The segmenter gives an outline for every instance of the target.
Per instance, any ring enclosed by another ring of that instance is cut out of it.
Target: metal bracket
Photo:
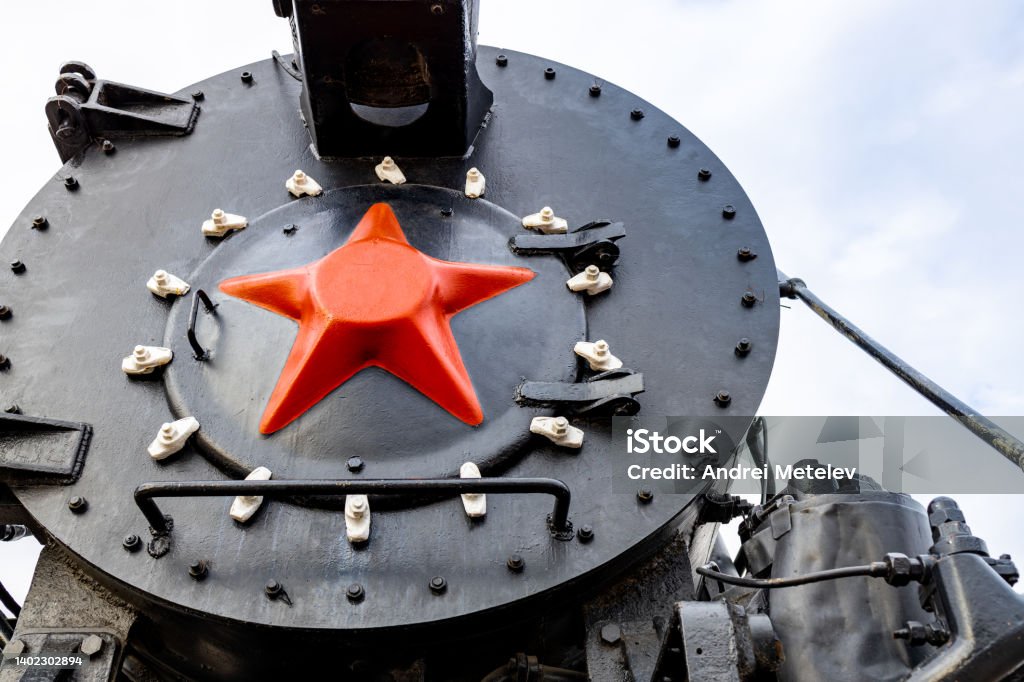
[[[624,223],[601,220],[589,223],[567,234],[523,234],[514,236],[508,245],[514,254],[525,256],[543,254],[554,254],[562,257],[573,272],[580,272],[589,265],[596,264],[602,269],[607,269],[616,263],[620,254],[620,249],[615,242],[626,235]]]
[[[47,101],[45,111],[51,136],[62,161],[66,162],[79,154],[94,140],[147,136],[182,136],[192,132],[199,109],[194,101],[111,81],[97,79],[92,68],[81,62],[69,62],[62,65],[56,84],[56,95]]]
[[[563,382],[543,382],[525,381],[516,390],[515,401],[522,406],[552,407],[578,415],[597,416],[631,416],[639,413],[640,405],[634,396],[644,391],[643,375],[626,367],[599,373],[582,382],[573,383]]]
[[[44,418],[5,413],[0,415],[0,482],[19,485],[67,485],[78,481],[92,435],[92,428],[89,424],[53,420]]]

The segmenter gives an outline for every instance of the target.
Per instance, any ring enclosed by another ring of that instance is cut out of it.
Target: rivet
[[[680,146],[681,140],[679,136],[674,135],[667,137],[667,143],[668,147],[672,148],[676,148]]]
[[[744,337],[738,341],[735,347],[735,354],[740,357],[744,357],[748,355],[752,348],[752,342],[748,338]]]
[[[115,152],[116,148],[112,141],[107,139],[102,142],[101,149],[106,154],[111,154]]]
[[[352,602],[357,603],[362,601],[365,595],[365,591],[362,585],[358,583],[351,583],[346,589],[346,597]]]
[[[645,488],[637,490],[637,498],[641,503],[648,504],[653,500],[654,494],[652,490]]]
[[[549,80],[553,80],[556,76],[556,72],[554,68],[549,67],[544,70],[544,75],[545,79]]]
[[[734,218],[736,214],[736,209],[731,205],[725,205],[722,210],[722,215],[724,219],[730,220]]]
[[[22,411],[19,405],[14,403],[8,405],[4,408],[4,412],[10,414],[21,414]]]
[[[753,260],[757,258],[757,254],[749,247],[741,247],[737,252],[737,258],[742,262],[748,262]]]
[[[511,554],[506,561],[507,568],[511,571],[517,573],[522,572],[525,567],[525,561],[519,554]]]
[[[12,312],[9,306],[5,305],[0,305],[0,320],[8,320],[11,316]]]
[[[191,93],[191,97],[196,101],[202,101],[205,97],[205,93],[201,90],[196,90]]]
[[[253,80],[253,76],[251,72],[247,71],[243,71],[240,75],[240,78],[243,83],[251,83]]]
[[[69,176],[64,179],[64,185],[66,189],[70,191],[74,191],[78,189],[79,184],[76,178],[72,176]]]
[[[429,580],[429,589],[435,594],[441,594],[445,592],[447,588],[446,580],[440,576],[435,576]]]
[[[135,552],[142,548],[142,542],[140,536],[133,534],[129,534],[122,540],[122,547],[129,552]]]
[[[41,230],[45,230],[48,226],[48,221],[45,216],[37,215],[32,218],[31,223],[32,229]]]
[[[188,573],[195,581],[202,581],[207,577],[209,570],[207,562],[204,560],[195,560],[189,566]]]
[[[451,217],[453,214],[453,208],[449,207],[443,207],[440,212],[443,217]]]
[[[706,181],[710,179],[712,175],[712,173],[709,169],[705,168],[701,168],[698,172],[698,177],[700,181]]]
[[[748,290],[742,295],[741,300],[741,304],[745,307],[750,308],[754,306],[757,301],[755,294],[751,291]]]
[[[643,111],[639,108],[635,108],[630,112],[630,116],[632,120],[637,121],[643,119],[645,115]]]
[[[498,54],[495,61],[498,67],[504,67],[508,65],[508,60],[507,56],[503,54]]]
[[[269,599],[274,600],[281,596],[284,587],[277,581],[272,579],[265,584],[265,594]]]
[[[592,97],[599,97],[602,92],[602,87],[599,83],[595,83],[589,87],[589,95]]]
[[[717,392],[713,399],[716,404],[720,407],[724,407],[728,406],[731,402],[731,396],[729,391],[722,389]]]
[[[577,531],[577,536],[580,542],[585,543],[590,542],[594,536],[594,531],[592,526],[588,524],[584,524],[579,527]]]
[[[361,471],[364,467],[364,463],[362,459],[357,456],[353,456],[348,459],[346,465],[350,472],[357,472]]]
[[[10,267],[13,273],[20,274],[24,272],[26,268],[25,264],[21,261],[16,259],[10,262]]]
[[[74,496],[69,499],[67,505],[69,510],[76,514],[80,514],[86,511],[88,507],[88,502],[84,497],[78,496]]]

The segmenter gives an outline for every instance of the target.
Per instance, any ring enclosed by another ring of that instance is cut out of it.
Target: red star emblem
[[[429,257],[409,244],[390,206],[380,203],[371,206],[344,245],[318,260],[298,268],[231,278],[219,283],[223,292],[299,322],[298,334],[261,419],[260,433],[270,434],[286,426],[358,372],[373,365],[399,377],[465,423],[476,426],[483,421],[483,413],[450,327],[450,319],[461,311],[531,280],[536,273],[524,268],[449,262]]]

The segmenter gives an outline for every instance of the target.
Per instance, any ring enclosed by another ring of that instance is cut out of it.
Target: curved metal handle
[[[200,300],[208,313],[213,313],[217,306],[211,300],[204,290],[197,289],[193,297],[190,310],[187,334],[188,340],[193,350],[195,359],[201,361],[205,360],[208,356],[207,352],[198,341],[195,330]]]
[[[555,505],[549,520],[552,532],[565,533],[570,529],[568,518],[571,495],[570,488],[561,480],[549,478],[501,478],[445,479],[286,480],[243,480],[145,483],[137,487],[134,493],[136,503],[156,534],[170,533],[170,526],[153,499],[160,497],[263,496],[271,499],[297,495],[400,494],[465,494],[484,493],[501,494],[518,493],[522,494],[535,493],[549,494],[555,497]]]

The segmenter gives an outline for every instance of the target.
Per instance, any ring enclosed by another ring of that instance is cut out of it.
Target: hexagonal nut
[[[85,637],[80,647],[81,652],[91,657],[97,654],[102,650],[104,643],[101,637],[94,634],[92,634]]]
[[[621,627],[617,624],[611,623],[603,626],[600,631],[600,634],[602,642],[608,645],[614,645],[620,642],[621,638]]]
[[[965,517],[962,511],[958,508],[940,508],[932,509],[929,515],[929,522],[933,527],[938,526],[951,521],[958,522],[965,522]]]

